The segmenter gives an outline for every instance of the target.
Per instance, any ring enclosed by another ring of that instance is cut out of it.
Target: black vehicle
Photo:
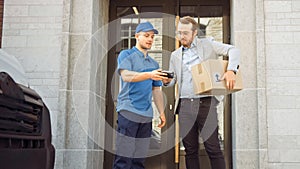
[[[0,168],[7,169],[54,169],[55,150],[54,147],[51,143],[51,127],[49,111],[39,95],[33,90],[21,84],[17,84],[9,74],[5,72],[0,72]]]

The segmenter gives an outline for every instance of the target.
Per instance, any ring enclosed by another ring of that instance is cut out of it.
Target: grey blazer
[[[219,42],[215,42],[213,38],[196,38],[195,37],[194,42],[196,44],[197,50],[200,60],[200,62],[204,61],[208,59],[216,59],[220,56],[227,56],[229,57],[229,61],[228,65],[227,70],[232,70],[237,71],[239,63],[240,57],[240,53],[238,49],[231,45],[225,44]],[[169,64],[169,70],[174,72],[174,77],[170,83],[168,84],[164,84],[164,86],[172,86],[177,83],[178,87],[178,93],[176,96],[176,100],[174,108],[175,112],[177,108],[179,99],[180,97],[181,85],[181,81],[182,59],[182,52],[183,48],[182,46],[173,52],[172,52]]]

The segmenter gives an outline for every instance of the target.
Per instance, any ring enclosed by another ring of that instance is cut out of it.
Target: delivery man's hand
[[[227,70],[229,71],[226,71],[222,78],[219,80],[225,80],[227,88],[230,90],[232,90],[234,87],[236,79],[236,75],[235,74],[232,70]]]
[[[166,119],[165,114],[163,111],[161,114],[160,112],[160,119],[161,123],[157,126],[160,128],[164,127],[166,123]]]
[[[151,71],[153,72],[149,72],[150,74],[150,79],[155,80],[163,80],[168,78],[163,76],[166,74],[161,72],[162,70],[163,69],[158,69],[156,70]]]

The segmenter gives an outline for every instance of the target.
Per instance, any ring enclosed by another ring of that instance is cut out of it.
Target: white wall
[[[232,42],[240,48],[242,56],[241,61],[241,68],[243,68],[245,90],[234,95],[233,114],[233,164],[234,168],[257,168],[280,169],[296,169],[300,168],[300,159],[299,155],[300,149],[300,123],[298,122],[300,109],[299,103],[300,99],[300,59],[299,55],[300,51],[300,0],[253,0],[244,1],[232,0]]]
[[[260,145],[264,138],[259,137],[260,133],[260,119],[258,111],[259,111],[259,103],[261,98],[258,97],[261,92],[262,87],[257,83],[262,79],[256,75],[259,70],[257,66],[259,60],[257,57],[257,33],[258,33],[256,20],[257,18],[257,9],[256,7],[257,1],[249,0],[239,1],[241,0],[231,0],[231,43],[238,47],[241,51],[241,63],[240,68],[243,78],[244,89],[241,91],[233,94],[232,107],[232,137],[233,169],[255,169],[260,168],[260,161],[263,161],[261,154],[265,151]]]
[[[3,50],[12,55],[16,56],[21,63],[29,80],[30,87],[36,90],[41,96],[50,110],[51,117],[53,138],[55,138],[56,132],[56,123],[58,108],[58,93],[60,65],[61,47],[62,17],[63,0],[5,0],[4,9],[4,16],[3,33],[2,46]]]
[[[300,0],[264,0],[265,12],[265,35],[267,70],[266,74],[267,98],[268,124],[268,140],[269,162],[269,169],[296,169],[300,168],[300,125],[299,121],[300,117],[300,63]]]

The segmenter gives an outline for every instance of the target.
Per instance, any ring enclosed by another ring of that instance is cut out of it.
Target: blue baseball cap
[[[135,34],[136,33],[143,32],[154,31],[155,34],[158,34],[158,32],[153,26],[150,22],[142,22],[144,23],[140,23],[136,28]]]

